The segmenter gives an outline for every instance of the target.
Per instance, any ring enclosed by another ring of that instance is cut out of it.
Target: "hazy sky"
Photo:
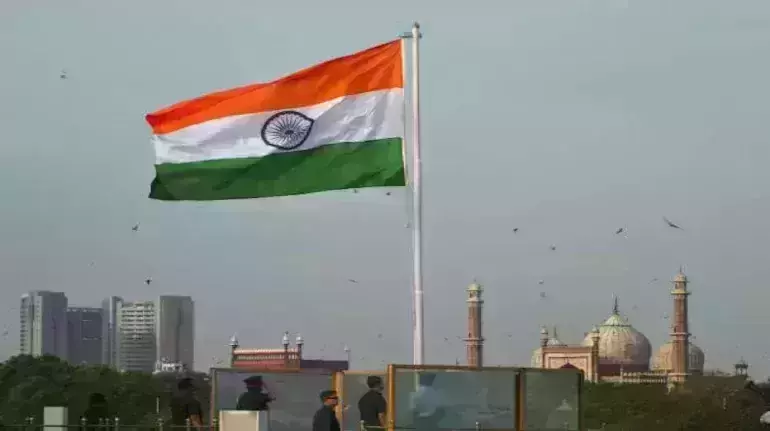
[[[282,331],[302,332],[309,356],[344,358],[343,344],[351,345],[355,368],[379,368],[382,362],[411,362],[411,266],[407,195],[402,188],[387,197],[384,190],[222,203],[163,203],[146,199],[154,161],[144,114],[174,102],[211,91],[275,78],[319,61],[392,39],[417,19],[423,24],[423,110],[425,217],[426,360],[430,363],[452,363],[466,354],[456,337],[466,334],[465,288],[476,277],[484,286],[487,363],[528,365],[542,324],[558,325],[561,340],[573,344],[611,312],[612,294],[619,294],[621,309],[657,348],[668,337],[669,281],[682,264],[691,280],[691,328],[710,368],[728,368],[743,354],[755,375],[770,375],[770,349],[767,345],[770,218],[770,122],[770,3],[764,0],[622,1],[487,1],[363,1],[44,0],[3,0],[0,10],[0,199],[0,302],[5,310],[0,319],[10,334],[0,341],[0,358],[18,353],[18,296],[31,289],[65,291],[74,305],[94,305],[110,294],[141,301],[162,294],[188,294],[197,301],[196,369],[226,355],[228,339],[235,331],[245,346],[279,347]],[[664,215],[686,229],[674,231],[661,222]],[[620,226],[628,227],[628,238],[613,234]],[[58,79],[63,68],[70,79]]]

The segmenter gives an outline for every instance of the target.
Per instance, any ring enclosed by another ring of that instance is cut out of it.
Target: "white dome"
[[[673,345],[671,340],[670,340],[660,347],[653,360],[653,369],[660,371],[667,371],[669,372],[673,370]],[[700,348],[691,342],[689,344],[689,367],[691,372],[701,372],[704,370],[705,360],[705,355],[701,348]]]
[[[609,364],[649,366],[651,351],[651,345],[647,337],[637,330],[624,318],[618,313],[617,302],[613,314],[599,326],[599,353],[600,363]],[[584,346],[593,346],[590,332],[581,343]]]

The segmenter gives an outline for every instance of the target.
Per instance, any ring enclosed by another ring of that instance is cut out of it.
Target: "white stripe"
[[[403,89],[399,88],[341,97],[319,104],[291,110],[304,114],[314,120],[309,138],[299,147],[292,150],[280,150],[265,143],[261,136],[262,127],[272,115],[285,110],[235,116],[214,120],[188,127],[166,134],[152,136],[156,154],[156,164],[193,162],[210,160],[255,157],[262,157],[275,152],[301,151],[325,145],[343,142],[357,142],[398,137],[404,137],[404,98]]]

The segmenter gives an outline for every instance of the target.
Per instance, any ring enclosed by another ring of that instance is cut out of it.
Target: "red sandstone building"
[[[291,347],[288,333],[285,333],[282,342],[283,348],[270,348],[252,349],[240,348],[237,338],[233,336],[230,341],[231,354],[230,363],[232,368],[236,368],[252,370],[308,370],[331,371],[343,371],[349,369],[349,360],[307,359],[303,357],[303,351],[304,341],[300,335],[296,337],[295,346]]]

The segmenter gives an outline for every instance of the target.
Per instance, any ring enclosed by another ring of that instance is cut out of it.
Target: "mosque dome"
[[[673,370],[673,345],[670,340],[661,346],[653,359],[652,369],[658,371],[665,371],[669,372]],[[691,342],[689,344],[689,372],[703,373],[705,360],[705,355],[702,349]]]
[[[647,337],[637,330],[619,313],[617,300],[616,298],[612,314],[599,326],[599,355],[600,365],[629,366],[629,372],[633,369],[648,370],[652,351],[651,345]],[[593,346],[592,334],[588,333],[581,344],[585,346]]]

